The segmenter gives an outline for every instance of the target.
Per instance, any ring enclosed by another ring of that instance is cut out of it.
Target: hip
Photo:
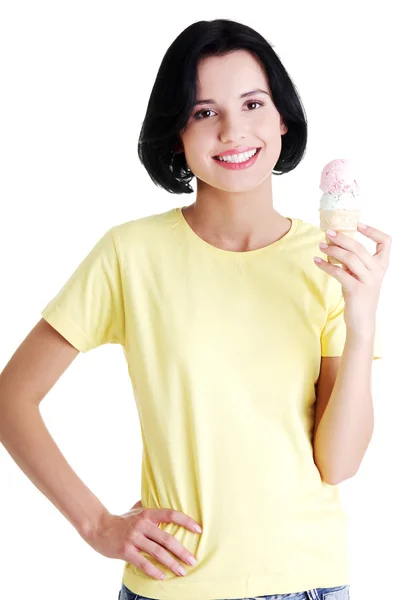
[[[339,586],[327,588],[315,588],[295,593],[271,595],[265,595],[249,598],[242,598],[230,599],[233,600],[350,600],[349,584],[343,586]],[[122,586],[119,592],[118,600],[159,600],[139,595],[129,590],[122,582]],[[228,600],[226,599],[220,598],[215,600]]]

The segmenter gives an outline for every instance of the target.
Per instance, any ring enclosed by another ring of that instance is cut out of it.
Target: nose
[[[225,143],[236,144],[240,145],[240,142],[247,138],[246,132],[244,130],[243,122],[240,122],[240,118],[227,115],[221,119],[219,138],[221,143]]]

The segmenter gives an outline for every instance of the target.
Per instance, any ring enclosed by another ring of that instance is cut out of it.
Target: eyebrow
[[[270,94],[266,91],[261,89],[256,89],[251,91],[243,93],[238,97],[241,98],[247,97],[249,96],[258,93],[263,93],[268,95]],[[193,105],[196,106],[202,104],[216,104],[216,101],[212,99],[207,99],[205,100],[196,100],[195,104]]]

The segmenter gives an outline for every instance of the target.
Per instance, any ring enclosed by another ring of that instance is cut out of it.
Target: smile
[[[258,148],[251,151],[246,152],[238,154],[228,155],[219,157],[217,156],[212,158],[220,165],[225,168],[237,170],[238,169],[246,168],[254,164],[261,149],[262,148]]]

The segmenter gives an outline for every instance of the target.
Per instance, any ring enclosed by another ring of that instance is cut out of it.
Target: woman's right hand
[[[175,523],[197,533],[194,528],[198,522],[181,512],[173,509],[143,508],[140,500],[128,512],[121,515],[112,514],[107,511],[100,520],[97,527],[85,541],[94,549],[104,556],[112,558],[119,558],[134,565],[147,575],[157,580],[165,578],[165,574],[144,557],[139,551],[143,551],[152,556],[159,562],[166,565],[170,570],[180,576],[187,573],[179,573],[178,569],[182,567],[175,557],[190,565],[189,558],[193,555],[181,545],[175,537],[158,528],[159,523]]]

